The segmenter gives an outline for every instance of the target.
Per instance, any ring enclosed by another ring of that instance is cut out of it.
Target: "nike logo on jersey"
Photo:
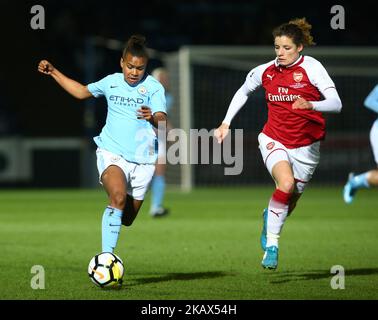
[[[110,88],[117,88],[119,86],[115,85],[111,85]]]

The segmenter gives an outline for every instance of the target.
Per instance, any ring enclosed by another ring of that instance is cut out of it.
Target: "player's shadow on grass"
[[[235,274],[231,273],[217,271],[212,272],[203,272],[181,273],[172,273],[164,274],[157,276],[148,277],[140,278],[133,279],[132,283],[128,284],[129,287],[132,286],[154,283],[169,281],[183,281],[203,279],[209,279],[223,277],[233,275]]]
[[[289,271],[280,273],[279,271],[274,273],[270,273],[271,276],[275,278],[270,282],[273,284],[277,284],[289,282],[294,281],[299,281],[316,280],[328,278],[330,279],[337,274],[335,274],[330,272],[330,269],[325,270],[312,270],[307,272],[303,272]],[[367,268],[349,269],[345,268],[345,277],[352,276],[361,276],[378,274],[378,268]]]

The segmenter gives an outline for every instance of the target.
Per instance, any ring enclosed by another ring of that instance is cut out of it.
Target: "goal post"
[[[180,116],[179,120],[180,126],[188,136],[190,130],[193,126],[192,119],[192,114],[193,110],[192,107],[193,103],[192,98],[192,85],[191,62],[191,52],[189,48],[182,48],[179,52],[179,79],[180,87],[179,85],[180,97],[179,103],[180,109]],[[189,162],[185,164],[182,164],[181,172],[181,187],[183,191],[190,191],[193,186],[193,179],[192,166]],[[189,150],[186,150],[186,152],[183,156],[187,159]]]

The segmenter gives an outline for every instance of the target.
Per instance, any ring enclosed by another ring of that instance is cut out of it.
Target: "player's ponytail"
[[[273,38],[284,36],[291,38],[296,45],[310,46],[317,44],[313,40],[313,38],[310,32],[312,25],[307,22],[306,18],[298,18],[291,20],[287,23],[282,24],[273,30]]]
[[[123,51],[123,57],[124,59],[129,52],[133,56],[149,58],[147,49],[146,44],[146,40],[145,36],[138,34],[134,34],[129,38]]]

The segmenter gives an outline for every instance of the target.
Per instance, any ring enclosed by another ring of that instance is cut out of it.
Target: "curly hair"
[[[295,45],[311,46],[317,44],[313,40],[313,38],[310,32],[312,25],[307,22],[306,18],[302,18],[296,18],[291,20],[287,23],[282,24],[274,29],[272,34],[274,39],[281,36],[286,36],[292,39]]]

